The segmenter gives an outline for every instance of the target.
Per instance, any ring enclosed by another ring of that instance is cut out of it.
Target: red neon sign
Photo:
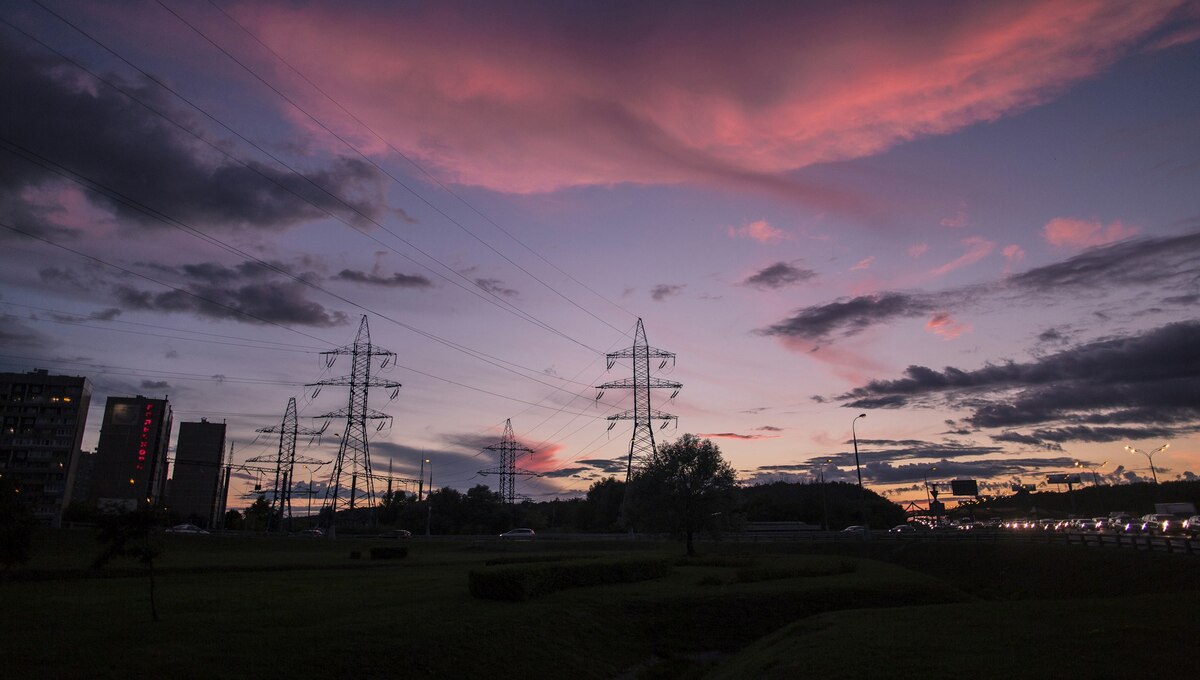
[[[153,413],[153,404],[146,404],[138,448],[136,469],[140,470],[144,469],[149,443]]]

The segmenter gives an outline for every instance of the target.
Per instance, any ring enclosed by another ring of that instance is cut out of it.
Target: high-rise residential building
[[[72,491],[91,395],[91,385],[86,377],[50,375],[46,370],[38,369],[28,373],[0,373],[0,482],[11,486],[41,524],[59,527],[63,509],[72,499]]]
[[[219,495],[226,431],[225,423],[211,423],[204,419],[199,422],[181,422],[178,433],[169,495],[167,501],[169,507],[185,521],[206,528],[213,528],[220,525],[215,519],[220,507]]]
[[[156,505],[164,500],[167,477],[167,461],[169,438],[172,426],[172,413],[168,399],[152,399],[139,395],[135,397],[108,397],[94,461],[92,487],[93,498],[101,509],[114,508],[132,509],[144,505]]]

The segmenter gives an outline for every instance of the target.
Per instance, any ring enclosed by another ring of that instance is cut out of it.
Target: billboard
[[[964,480],[954,480],[950,481],[952,494],[956,496],[978,496],[978,485],[976,480],[970,479]]]
[[[1010,487],[1014,493],[1025,493],[1032,492],[1036,491],[1036,484],[1014,484]]]
[[[1052,474],[1047,476],[1047,483],[1052,484],[1067,484],[1069,485],[1081,483],[1081,476],[1077,474],[1062,473],[1064,474]]]

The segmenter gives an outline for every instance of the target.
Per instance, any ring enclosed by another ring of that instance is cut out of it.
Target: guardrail
[[[733,540],[744,542],[861,542],[865,540],[876,542],[1001,542],[1067,544],[1095,547],[1114,548],[1192,555],[1200,555],[1200,540],[1184,537],[1139,535],[980,530],[960,531],[922,531],[914,533],[896,533],[872,531],[865,538],[862,532],[810,531],[749,532],[726,535]]]

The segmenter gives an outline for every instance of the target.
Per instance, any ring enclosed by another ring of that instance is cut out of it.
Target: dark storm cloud
[[[432,286],[431,281],[422,275],[409,275],[397,272],[393,273],[391,277],[354,270],[344,269],[333,278],[340,280],[385,287],[412,288],[427,288]]]
[[[1009,285],[1032,292],[1056,292],[1128,285],[1153,285],[1177,281],[1193,285],[1200,281],[1200,231],[1177,236],[1136,238],[1089,250],[1063,261],[1013,275],[1006,281]]]
[[[923,317],[936,311],[954,310],[989,300],[1010,302],[1048,295],[1076,295],[1086,292],[1109,291],[1122,286],[1153,286],[1183,289],[1180,293],[1167,299],[1176,305],[1196,297],[1195,288],[1200,285],[1200,231],[1176,236],[1137,238],[1091,249],[1062,261],[1034,269],[985,285],[973,285],[920,294],[891,291],[814,305],[797,310],[792,316],[758,331],[762,335],[795,338],[811,341],[825,341],[852,336],[871,327],[903,319]],[[1056,341],[1053,329],[1044,340]]]
[[[309,289],[298,282],[253,282],[238,286],[190,285],[187,293],[177,290],[153,293],[122,285],[115,287],[113,292],[126,308],[171,313],[191,313],[206,317],[252,323],[264,322],[329,327],[346,323],[347,317],[343,312],[329,310],[320,304],[306,298]]]
[[[570,468],[563,468],[556,470],[549,471],[541,473],[541,477],[556,478],[561,478],[575,476],[587,472],[592,472],[594,468],[588,467],[572,467]]]
[[[616,459],[587,459],[575,461],[578,463],[600,471],[606,474],[614,474],[624,472],[627,467],[627,462],[625,458],[618,458]]]
[[[801,268],[793,264],[780,261],[767,267],[746,278],[742,283],[745,285],[762,289],[778,289],[793,284],[802,282],[817,277],[816,271]]]
[[[496,295],[500,295],[508,297],[514,297],[518,295],[518,291],[507,287],[502,280],[492,278],[476,278],[474,281],[475,285],[485,291]]]
[[[166,381],[159,381],[143,380],[140,384],[140,388],[143,390],[162,391],[167,390],[171,388],[170,384]]]
[[[996,436],[996,440],[1024,443],[1079,441],[1114,441],[1141,435],[1154,437],[1196,430],[1200,415],[1200,322],[1192,321],[1166,325],[1141,334],[1087,343],[1024,363],[1009,362],[969,371],[948,367],[940,371],[921,366],[909,366],[903,379],[877,380],[837,397],[852,408],[932,405],[971,410],[964,422],[976,428],[1016,428],[1024,426],[1053,425],[1031,433],[1009,431]]]
[[[889,484],[931,481],[943,482],[952,479],[994,479],[1000,477],[1027,476],[1046,471],[1057,471],[1074,466],[1074,459],[1060,457],[1056,458],[999,458],[969,461],[940,460],[936,462],[896,465],[885,462],[870,461],[863,466],[864,479],[876,484]]]
[[[899,293],[892,292],[879,295],[866,295],[805,308],[798,311],[792,316],[778,323],[758,331],[762,335],[790,337],[814,341],[854,335],[872,326],[898,318],[919,316],[932,312],[937,306],[930,296]]]
[[[651,298],[655,301],[660,302],[668,298],[680,294],[686,286],[686,284],[656,284],[651,290]]]
[[[0,347],[9,348],[32,348],[43,349],[52,342],[50,338],[23,323],[21,319],[13,315],[5,314],[0,314]]]
[[[307,180],[255,161],[239,165],[115,90],[55,58],[31,55],[0,38],[0,90],[8,101],[22,104],[0,107],[0,123],[5,149],[16,144],[68,170],[191,226],[248,227],[277,230],[323,216],[323,212],[348,213],[346,208],[313,185],[348,199],[356,211],[373,218],[382,212],[382,178],[368,163],[342,157],[306,174]],[[37,165],[7,152],[0,154],[0,205],[7,219],[20,222],[24,228],[50,234],[59,229],[49,222],[49,213],[58,207],[52,193],[66,181]],[[162,90],[143,78],[121,86],[155,109],[193,129],[200,117],[179,110]],[[163,225],[125,202],[83,189],[88,201],[135,225],[158,227]],[[40,203],[27,199],[37,189],[47,190]],[[315,206],[297,197],[306,196]]]

